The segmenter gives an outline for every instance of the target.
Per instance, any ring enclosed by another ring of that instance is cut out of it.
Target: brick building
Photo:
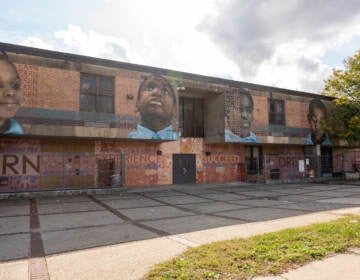
[[[15,66],[19,76],[23,98],[21,106],[12,118],[22,127],[22,132],[2,134],[0,144],[0,192],[15,191],[118,186],[122,183],[128,187],[188,183],[203,183],[245,181],[294,180],[310,177],[337,176],[360,162],[360,149],[348,149],[335,139],[328,139],[327,133],[321,130],[318,139],[314,129],[319,129],[320,118],[326,117],[331,98],[314,94],[174,71],[108,60],[0,43],[0,49],[6,51],[9,61]],[[156,89],[157,83],[163,83],[157,97],[150,100],[146,114],[142,110],[142,98]],[[167,118],[158,111],[164,105],[166,96],[171,96]],[[151,122],[159,128],[152,137]]]

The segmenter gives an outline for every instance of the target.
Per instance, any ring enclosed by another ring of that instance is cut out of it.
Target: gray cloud
[[[320,66],[319,63],[319,62],[304,58],[305,57],[302,57],[296,60],[297,64],[301,68],[305,71],[313,72],[318,71]]]
[[[109,46],[112,50],[112,55],[115,55],[113,56],[118,57],[123,60],[127,61],[129,60],[128,58],[126,49],[121,45],[117,43],[111,42],[113,43],[109,43]]]
[[[341,1],[337,0],[269,0],[265,1],[247,0],[238,1],[234,0],[217,2],[218,15],[206,18],[198,27],[200,31],[207,33],[212,39],[224,52],[227,56],[237,64],[243,76],[250,77],[255,75],[259,66],[265,61],[271,58],[279,44],[299,39],[309,43],[321,43],[335,38],[360,15],[360,1],[356,0]],[[318,67],[316,64],[303,59],[300,64],[307,69],[314,69]]]

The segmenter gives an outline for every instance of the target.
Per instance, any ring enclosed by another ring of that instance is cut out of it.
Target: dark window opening
[[[268,104],[269,102],[269,124],[272,125],[285,125],[285,105],[284,100],[269,99]]]
[[[261,173],[263,167],[262,158],[262,147],[258,146],[246,146],[245,149],[245,158],[247,170],[247,174],[256,174]]]
[[[330,147],[321,147],[321,170],[322,174],[332,174],[333,170],[333,159],[332,148]]]
[[[180,97],[179,102],[179,127],[182,137],[204,137],[204,99],[199,99]]]
[[[108,113],[114,113],[114,78],[110,77],[88,74],[81,73],[80,80],[80,110],[83,111],[95,112]]]

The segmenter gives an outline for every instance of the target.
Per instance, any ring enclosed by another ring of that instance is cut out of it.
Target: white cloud
[[[274,52],[269,59],[263,60],[263,62],[259,64],[255,75],[251,79],[256,83],[264,84],[279,87],[289,88],[295,90],[310,91],[316,93],[320,92],[323,86],[323,79],[331,73],[331,67],[321,62],[320,58],[323,54],[323,44],[310,44],[305,40],[299,39],[283,43],[275,46]]]
[[[46,43],[40,38],[31,36],[24,39],[20,44],[33,47],[45,49],[54,50],[89,56],[114,60],[125,61],[134,61],[138,60],[137,55],[131,51],[129,44],[124,39],[112,36],[108,36],[92,31],[85,32],[78,26],[72,25],[68,25],[66,29],[55,31],[51,39],[52,44]]]
[[[52,45],[45,42],[41,39],[36,37],[31,36],[29,37],[28,37],[19,44],[24,45],[32,47],[44,49],[51,50],[55,50],[55,49]]]
[[[323,87],[323,81],[331,72],[331,66],[324,63],[322,59],[331,49],[345,44],[360,34],[360,2],[353,0],[342,2],[331,0],[315,0],[311,1],[293,0],[241,1],[230,0],[223,3],[218,2],[218,9],[219,13],[215,16],[206,18],[200,26],[200,30],[207,33],[222,50],[225,55],[236,63],[242,76],[236,78],[246,80],[246,81],[314,92],[318,92]]]
[[[235,64],[228,59],[206,34],[200,32],[195,28],[206,14],[215,14],[213,2],[205,0],[193,1],[186,0],[179,2],[160,0],[149,1],[145,0],[123,1],[115,1],[107,0],[96,13],[97,20],[87,23],[86,29],[79,26],[69,25],[67,29],[55,32],[55,36],[59,44],[68,51],[93,56],[120,60],[157,67],[200,74],[231,78],[237,75],[238,70]],[[121,51],[114,51],[114,45]],[[88,17],[96,15],[91,13]]]
[[[129,61],[129,47],[126,41],[121,38],[117,38],[112,36],[105,36],[101,34],[91,31],[86,32],[82,31],[80,27],[72,25],[68,25],[67,29],[58,31],[54,33],[54,37],[62,43],[67,49],[80,54],[89,56],[105,58],[109,59],[118,60]]]
[[[177,69],[193,73],[210,76],[214,76],[229,79],[233,79],[240,74],[235,63],[228,59],[214,43],[210,41],[207,35],[194,31],[192,31],[187,34],[187,40],[173,45],[171,50],[172,64],[177,65]]]

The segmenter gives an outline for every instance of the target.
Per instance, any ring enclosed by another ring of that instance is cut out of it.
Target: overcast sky
[[[36,0],[29,1],[20,0],[18,1],[1,1],[0,28],[0,41],[5,42],[140,64],[235,80],[317,93],[321,91],[324,81],[331,73],[331,69],[343,67],[343,59],[354,54],[360,47],[360,1],[356,0],[215,0]]]

